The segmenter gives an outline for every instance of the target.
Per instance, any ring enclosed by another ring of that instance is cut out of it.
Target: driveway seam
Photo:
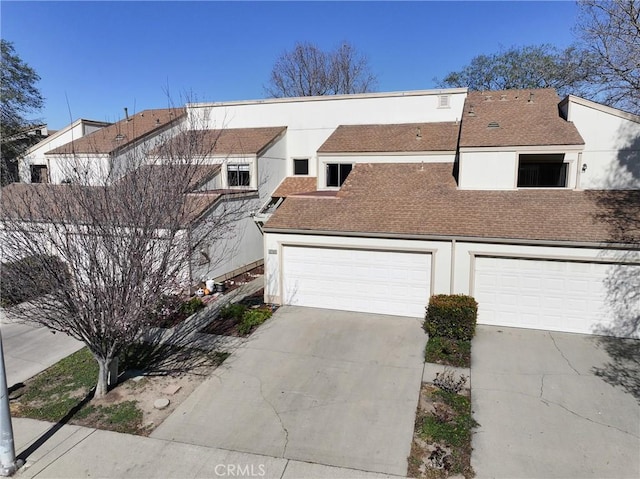
[[[580,376],[580,372],[575,369],[575,368],[564,354],[557,344],[550,330],[548,333],[555,347],[568,365],[576,374]]]

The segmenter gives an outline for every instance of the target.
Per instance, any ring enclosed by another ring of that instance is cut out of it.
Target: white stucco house
[[[201,214],[215,214],[217,202],[231,194],[242,196],[248,214],[238,226],[232,253],[214,267],[209,261],[222,246],[215,237],[198,252],[190,265],[192,280],[224,275],[264,260],[266,302],[421,317],[431,294],[458,293],[474,295],[479,304],[479,322],[485,324],[637,337],[640,320],[640,130],[640,117],[573,96],[561,100],[553,89],[468,92],[465,88],[403,92],[189,104],[179,116],[156,118],[163,110],[149,110],[46,154],[59,160],[99,144],[104,150],[90,157],[95,169],[115,181],[127,172],[121,154],[138,146],[140,139],[158,138],[158,145],[175,145],[197,132],[208,138],[194,154],[212,167],[206,180],[190,193],[214,199]]]
[[[574,332],[636,336],[639,303],[627,278],[640,278],[639,221],[640,117],[571,96],[562,101],[552,89],[527,91],[475,92],[448,90],[293,99],[188,106],[191,114],[201,114],[215,124],[223,120],[232,128],[287,125],[284,140],[287,175],[259,216],[264,223],[265,297],[268,302],[418,317],[422,317],[430,295],[438,293],[472,294],[479,302],[479,323]]]
[[[62,129],[50,134],[41,141],[29,148],[19,160],[18,167],[20,181],[24,183],[51,183],[58,184],[64,180],[64,174],[61,170],[60,165],[53,159],[46,156],[48,152],[100,129],[111,124],[111,123],[84,119],[79,119]]]

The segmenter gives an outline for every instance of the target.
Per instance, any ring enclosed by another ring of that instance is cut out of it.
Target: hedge
[[[442,294],[431,296],[426,312],[426,315],[423,327],[430,337],[440,337],[458,340],[471,340],[475,333],[475,329],[477,317],[477,303],[473,297],[465,295],[448,295]]]

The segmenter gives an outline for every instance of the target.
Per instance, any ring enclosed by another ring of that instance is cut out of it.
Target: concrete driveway
[[[334,466],[399,475],[406,474],[423,366],[423,351],[426,340],[420,320],[415,319],[296,307],[283,307],[219,368],[216,374],[199,387],[151,436],[156,438]]]
[[[0,308],[0,328],[2,336],[8,387],[27,380],[67,356],[83,347],[82,343],[61,333],[53,334],[48,328],[14,322],[6,318],[5,312]]]
[[[473,438],[472,464],[479,478],[607,478],[640,477],[640,342],[610,339],[584,335],[498,327],[479,326],[473,342],[471,377],[474,417],[481,424]]]

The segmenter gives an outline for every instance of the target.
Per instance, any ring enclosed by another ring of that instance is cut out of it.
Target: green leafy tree
[[[0,43],[1,52],[0,75],[0,116],[1,160],[2,183],[10,182],[11,170],[15,169],[15,163],[19,155],[35,142],[39,140],[39,137],[21,134],[34,122],[28,116],[42,108],[44,100],[39,90],[36,86],[40,78],[36,71],[23,61],[16,52],[12,43],[2,39]]]
[[[582,52],[575,46],[562,50],[548,44],[505,48],[497,53],[475,56],[469,64],[458,71],[451,72],[441,80],[437,80],[439,87],[467,87],[473,90],[494,90],[540,88],[555,88],[563,96],[570,93],[585,96],[592,96],[589,77],[593,67],[593,57]]]

